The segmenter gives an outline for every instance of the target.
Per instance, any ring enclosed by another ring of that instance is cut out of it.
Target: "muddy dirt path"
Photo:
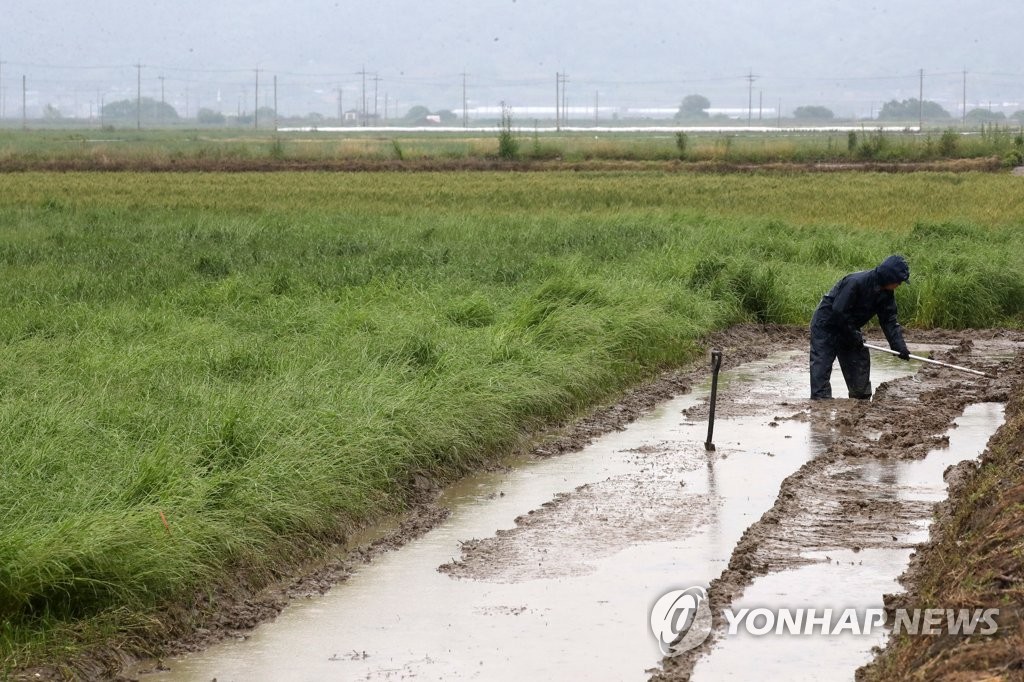
[[[807,401],[805,330],[785,327],[739,327],[707,341],[726,352],[713,458],[704,452],[707,363],[667,374],[630,392],[624,399],[539,438],[535,449],[442,493],[423,480],[423,502],[410,517],[368,532],[364,543],[259,594],[217,594],[200,627],[159,647],[165,657],[121,667],[125,678],[154,680],[305,679],[317,675],[386,679],[412,675],[433,679],[523,679],[523,675],[588,675],[595,679],[642,679],[662,657],[644,622],[653,599],[679,583],[709,584],[715,610],[739,598],[758,576],[825,561],[828,552],[910,548],[920,540],[921,520],[929,518],[934,500],[898,499],[887,493],[890,482],[877,464],[921,457],[944,442],[943,435],[967,404],[1001,402],[1022,378],[1007,371],[995,382],[918,369],[885,356],[875,359],[877,399],[870,404],[840,400],[821,405]],[[942,359],[1004,371],[1024,335],[997,332],[911,333],[915,351],[930,343]],[[698,658],[711,649],[712,637],[703,648],[664,661],[648,673],[658,679],[688,679]],[[273,618],[290,604],[275,624],[251,630],[258,622]],[[218,643],[196,658],[176,656]],[[319,596],[341,581],[347,584],[321,601]],[[582,628],[582,643],[562,635]],[[958,343],[967,336],[977,340],[973,347]],[[397,645],[423,639],[424,647]],[[324,621],[324,611],[341,615]]]
[[[916,375],[884,383],[870,403],[839,401],[793,406],[773,417],[778,424],[793,419],[807,420],[827,445],[826,450],[785,479],[773,507],[748,528],[734,550],[726,570],[710,584],[709,594],[715,629],[703,646],[664,660],[653,676],[656,681],[715,679],[723,666],[710,665],[725,625],[721,609],[736,605],[759,577],[782,573],[808,564],[847,564],[855,567],[846,576],[834,569],[830,580],[848,580],[873,551],[906,550],[904,557],[922,540],[922,523],[930,521],[939,498],[918,498],[894,494],[901,462],[920,460],[931,451],[948,447],[954,420],[970,405],[997,406],[1020,388],[1024,377],[1010,361],[1022,346],[1020,334],[963,334],[978,340],[947,345],[956,338],[943,334],[913,334],[915,342],[926,340],[936,343],[935,358],[996,372],[999,378],[994,381],[926,366]],[[745,409],[741,401],[734,401],[733,411]],[[794,600],[801,590],[789,584]],[[948,473],[956,477],[956,467]]]

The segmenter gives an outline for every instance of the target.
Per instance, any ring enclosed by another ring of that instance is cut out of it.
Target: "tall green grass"
[[[0,552],[0,648],[6,668],[57,655],[81,636],[83,622],[124,630],[160,604],[213,584],[223,572],[243,567],[258,580],[271,576],[283,553],[299,554],[362,518],[401,508],[417,473],[447,479],[521,443],[528,429],[567,417],[657,370],[694,358],[700,335],[739,321],[806,323],[820,296],[845,272],[872,266],[893,251],[908,255],[913,283],[899,292],[904,321],[923,326],[1022,326],[1023,214],[1017,178],[986,175],[689,177],[654,173],[446,174],[30,174],[0,175]]]

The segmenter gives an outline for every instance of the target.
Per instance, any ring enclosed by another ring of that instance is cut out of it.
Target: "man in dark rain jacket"
[[[902,282],[909,281],[909,267],[902,255],[892,255],[872,270],[851,273],[841,280],[822,299],[812,319],[810,330],[810,378],[812,399],[832,399],[830,379],[834,359],[838,358],[851,398],[870,399],[872,391],[870,380],[870,358],[860,328],[876,315],[891,349],[899,353],[900,359],[909,360],[909,353],[898,320],[894,291]]]

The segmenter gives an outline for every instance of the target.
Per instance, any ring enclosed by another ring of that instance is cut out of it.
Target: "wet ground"
[[[706,368],[670,380],[657,395],[694,385],[693,391],[664,402],[628,427],[630,408],[614,429],[583,449],[553,457],[522,457],[501,470],[470,477],[441,496],[430,529],[396,551],[378,553],[370,563],[346,572],[347,580],[322,597],[295,600],[276,620],[196,654],[137,666],[126,675],[148,680],[425,679],[669,679],[796,679],[812,665],[816,677],[850,679],[878,641],[850,638],[795,639],[712,636],[702,649],[664,660],[647,624],[650,606],[669,589],[710,584],[712,605],[796,606],[834,599],[839,607],[880,605],[882,594],[894,591],[914,545],[925,538],[934,503],[945,496],[945,467],[977,456],[999,423],[1011,378],[991,381],[880,356],[874,357],[875,402],[808,402],[805,350],[791,334],[785,349],[761,360],[736,365],[767,338],[725,338],[727,366],[720,380],[714,452],[706,452]],[[928,348],[957,362],[998,371],[1013,355],[1019,340],[990,334],[970,347],[936,334]],[[602,429],[548,443],[540,451],[562,452]]]

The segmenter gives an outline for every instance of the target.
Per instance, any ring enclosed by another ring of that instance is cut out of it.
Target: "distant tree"
[[[421,105],[417,105],[410,108],[404,117],[404,120],[410,123],[422,123],[426,122],[426,117],[430,115],[430,110],[426,107]]]
[[[63,118],[60,110],[51,104],[47,103],[44,108],[43,114],[44,119],[54,121],[59,120]]]
[[[976,108],[967,112],[966,116],[966,120],[971,123],[978,123],[1001,122],[1006,120],[1006,115],[1002,112],[994,112],[988,109],[980,108]]]
[[[711,105],[710,101],[702,95],[696,94],[692,94],[684,97],[678,110],[675,116],[675,120],[682,120],[705,119],[709,117],[707,110]]]
[[[929,120],[950,119],[950,114],[942,106],[937,103],[925,100],[922,104],[917,98],[913,98],[900,101],[892,100],[884,104],[878,116],[879,120],[916,120],[920,114],[925,119]]]
[[[143,121],[161,121],[165,122],[178,120],[179,116],[173,106],[144,96],[141,100],[129,99],[111,102],[103,106],[102,111],[105,118],[113,120],[130,120],[140,116]]]
[[[224,115],[219,112],[206,108],[200,108],[197,113],[197,122],[201,124],[207,124],[220,125],[224,124],[226,120]]]
[[[1009,118],[1022,124],[1024,124],[1024,110],[1018,110],[1012,114]]]
[[[257,111],[259,121],[261,126],[265,125],[272,125],[275,118],[275,111],[273,107],[265,106],[260,106]]]
[[[834,117],[834,112],[827,107],[814,105],[802,106],[796,108],[793,113],[794,119],[807,120],[832,120]]]
[[[311,112],[304,118],[310,122],[317,123],[326,120],[325,116],[318,112]]]

